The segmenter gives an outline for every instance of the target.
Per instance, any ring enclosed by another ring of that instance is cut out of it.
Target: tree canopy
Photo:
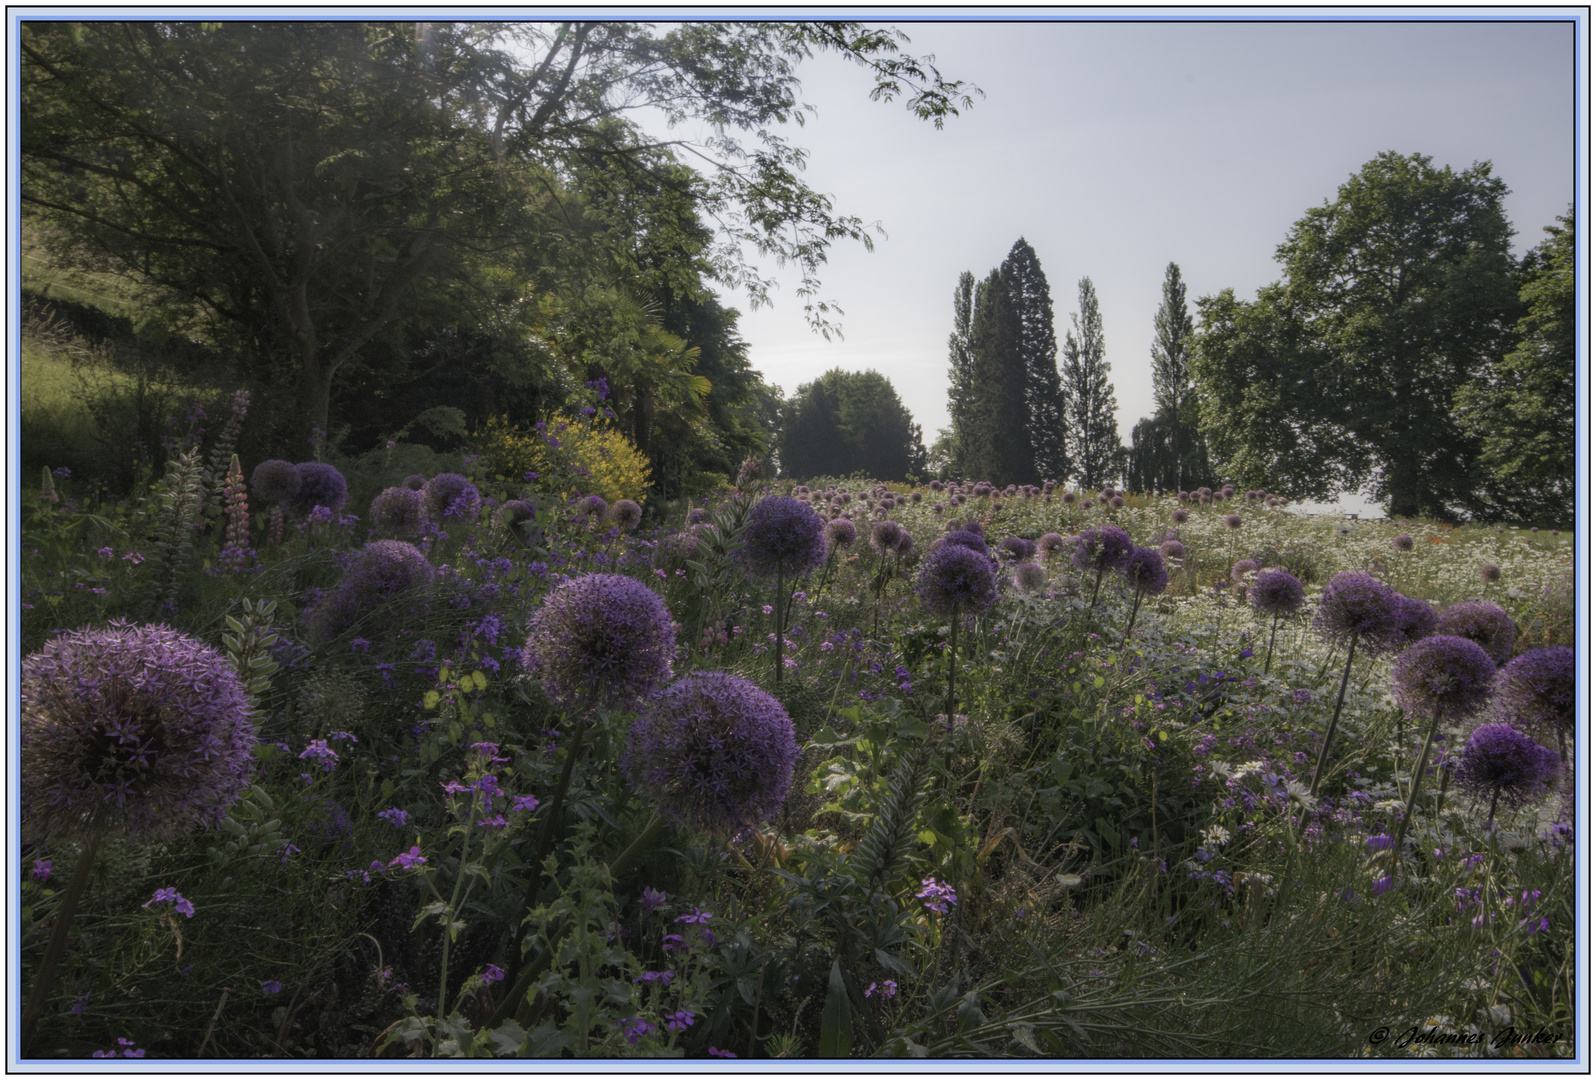
[[[1072,329],[1066,333],[1062,371],[1066,449],[1079,482],[1088,487],[1120,481],[1126,465],[1126,452],[1119,439],[1116,420],[1117,405],[1111,382],[1102,321],[1095,289],[1089,276],[1078,281],[1078,311],[1071,314]]]
[[[1339,187],[1337,200],[1309,210],[1276,251],[1285,276],[1248,303],[1227,291],[1198,301],[1203,323],[1193,368],[1201,388],[1203,428],[1230,479],[1299,497],[1328,497],[1340,490],[1371,489],[1393,515],[1478,513],[1488,511],[1477,438],[1464,429],[1452,407],[1459,389],[1486,374],[1506,350],[1517,305],[1509,226],[1500,206],[1507,189],[1484,162],[1461,172],[1434,168],[1427,157],[1384,152]]]
[[[920,425],[915,423],[887,378],[872,370],[848,371],[836,367],[813,382],[801,385],[783,409],[780,461],[783,473],[802,479],[823,475],[842,476],[860,473],[880,479],[900,480],[925,474],[926,460]]]

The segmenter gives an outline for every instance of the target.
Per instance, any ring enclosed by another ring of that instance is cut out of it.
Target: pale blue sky
[[[963,269],[984,277],[1022,234],[1036,250],[1050,283],[1060,339],[1076,306],[1076,281],[1090,275],[1100,296],[1122,439],[1152,409],[1148,353],[1165,265],[1179,263],[1193,301],[1228,286],[1244,297],[1280,276],[1272,253],[1306,209],[1335,198],[1337,186],[1380,151],[1419,152],[1458,170],[1487,159],[1512,191],[1504,204],[1522,253],[1575,197],[1574,40],[1572,24],[1480,22],[1249,23],[915,22],[898,16],[916,54],[934,53],[944,75],[976,82],[987,95],[940,132],[895,105],[870,103],[866,73],[830,56],[800,66],[805,96],[820,113],[791,137],[812,152],[805,177],[816,190],[835,196],[836,209],[884,226],[874,252],[839,244],[822,273],[822,295],[842,306],[843,341],[826,342],[806,328],[790,270],[773,308],[750,312],[745,297],[726,296],[745,313],[741,325],[754,365],[788,393],[831,367],[873,368],[888,376],[931,440],[946,421],[946,348],[954,287]]]

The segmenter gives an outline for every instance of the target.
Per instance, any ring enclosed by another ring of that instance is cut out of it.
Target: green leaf
[[[831,971],[828,990],[822,1013],[819,1046],[819,1057],[831,1059],[844,1059],[850,1056],[852,1041],[852,1010],[840,968],[840,960],[834,960]]]

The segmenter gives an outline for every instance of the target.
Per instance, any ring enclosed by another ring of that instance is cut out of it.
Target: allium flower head
[[[909,555],[913,550],[915,543],[913,535],[907,528],[900,527],[899,535],[894,548],[895,554],[901,557]]]
[[[411,490],[420,491],[424,488],[427,479],[423,474],[417,473],[408,475],[402,482],[400,486],[407,488]]]
[[[603,519],[608,510],[608,503],[600,496],[596,494],[590,494],[577,501],[576,506],[577,516],[590,522],[597,522]]]
[[[481,500],[479,491],[469,479],[458,473],[441,473],[426,481],[421,491],[428,520],[441,523],[447,514],[473,521],[478,511]]]
[[[1127,533],[1116,526],[1107,525],[1089,528],[1077,537],[1072,562],[1078,569],[1105,571],[1116,568],[1132,549],[1133,545]]]
[[[1439,618],[1430,604],[1422,600],[1397,594],[1394,612],[1394,635],[1391,647],[1400,649],[1428,637],[1437,632]]]
[[[255,730],[245,689],[226,658],[212,647],[163,625],[138,625],[116,620],[102,628],[84,628],[57,636],[23,661],[21,669],[21,814],[24,839],[64,838],[106,827],[136,835],[167,836],[216,825],[243,793],[254,767]]]
[[[500,516],[508,526],[515,527],[534,518],[537,513],[537,507],[532,501],[520,499],[507,500],[500,508]]]
[[[301,462],[296,467],[301,481],[298,491],[288,500],[287,507],[298,518],[308,517],[317,505],[324,507],[335,517],[340,515],[347,497],[347,483],[341,472],[330,464],[319,462]]]
[[[250,488],[257,499],[266,504],[279,504],[294,497],[298,493],[301,483],[300,474],[296,466],[289,462],[277,459],[259,462],[251,474]]]
[[[396,533],[407,533],[418,527],[424,515],[423,499],[420,492],[404,487],[388,487],[374,498],[369,509],[369,520],[374,527]]]
[[[1176,508],[1171,515],[1172,522],[1176,524],[1183,524],[1189,520],[1189,512],[1183,508]]]
[[[1414,550],[1414,541],[1411,535],[1405,533],[1397,536],[1392,540],[1392,545],[1395,550],[1406,552]]]
[[[1435,635],[1416,643],[1397,656],[1393,670],[1393,694],[1401,706],[1414,716],[1427,716],[1438,710],[1444,720],[1457,720],[1472,714],[1490,699],[1496,676],[1495,665],[1482,647],[1469,639],[1448,635]]]
[[[951,540],[927,556],[917,582],[917,592],[929,611],[936,615],[950,614],[956,610],[962,613],[981,614],[991,607],[997,597],[992,565],[987,555]]]
[[[1127,586],[1146,595],[1159,595],[1167,588],[1169,579],[1162,555],[1154,549],[1143,547],[1134,547],[1121,565]]]
[[[671,677],[675,640],[670,616],[662,599],[639,580],[621,575],[590,574],[561,583],[547,596],[531,620],[529,636],[521,657],[527,670],[539,678],[550,698],[563,704],[576,704],[594,695],[599,704],[622,708],[649,694]]]
[[[1048,576],[1046,570],[1037,562],[1028,560],[1018,563],[1014,568],[1012,578],[1016,587],[1023,591],[1034,591],[1046,584]]]
[[[1575,652],[1566,645],[1528,650],[1502,667],[1498,675],[1497,696],[1503,715],[1523,725],[1544,725],[1564,734],[1572,731],[1575,717]]]
[[[630,532],[640,524],[642,519],[642,509],[639,504],[629,499],[623,498],[617,500],[611,507],[609,513],[611,521],[624,532]]]
[[[1239,582],[1243,580],[1247,574],[1257,570],[1257,563],[1251,559],[1242,559],[1236,561],[1231,568],[1230,575],[1232,581]]]
[[[1534,801],[1549,793],[1561,776],[1562,768],[1559,755],[1507,723],[1486,723],[1475,730],[1456,757],[1455,778],[1460,788],[1479,798],[1490,798],[1496,795],[1509,807],[1518,807]]]
[[[1396,593],[1383,583],[1367,573],[1349,571],[1336,574],[1326,585],[1321,594],[1315,625],[1323,637],[1336,644],[1349,645],[1355,640],[1363,647],[1376,650],[1389,648],[1395,627]]]
[[[1289,616],[1301,608],[1304,602],[1304,590],[1297,578],[1286,570],[1268,570],[1258,575],[1249,593],[1249,598],[1255,609],[1263,614],[1275,617]]]
[[[340,586],[324,597],[311,614],[309,620],[312,636],[321,641],[331,640],[382,603],[411,591],[423,589],[432,582],[436,572],[425,555],[411,543],[395,540],[371,541],[357,552],[346,568]]]
[[[869,542],[871,547],[881,553],[886,554],[894,552],[900,535],[902,531],[900,526],[895,522],[887,520],[876,522],[872,527]]]
[[[858,535],[854,523],[845,518],[836,518],[825,525],[823,533],[825,542],[830,550],[850,548]]]
[[[1184,560],[1187,552],[1183,543],[1176,539],[1170,539],[1161,543],[1159,549],[1166,559]]]
[[[654,698],[629,731],[621,765],[630,782],[650,798],[666,817],[721,835],[738,833],[773,816],[781,807],[791,785],[798,752],[792,721],[776,699],[745,679],[725,672],[699,671],[678,680]]]
[[[826,558],[825,523],[809,505],[788,496],[769,496],[757,503],[750,511],[736,558],[758,576],[775,576],[779,571],[787,575],[794,575],[823,564]]]
[[[963,529],[953,529],[940,538],[943,545],[962,546],[985,556],[989,550],[984,538],[978,533]]]
[[[1112,496],[1108,499],[1108,504],[1111,509],[1119,509],[1124,507],[1125,501],[1123,497],[1117,494]]]
[[[1512,619],[1504,610],[1495,604],[1484,601],[1464,601],[1451,606],[1441,615],[1439,633],[1468,638],[1482,646],[1494,662],[1502,665],[1511,657],[1517,631]]]
[[[1497,565],[1490,563],[1483,563],[1478,570],[1478,576],[1483,582],[1492,583],[1499,581],[1501,578],[1501,570]]]
[[[1033,556],[1036,550],[1036,545],[1028,539],[1016,536],[1011,536],[1000,541],[998,546],[1011,560],[1018,561],[1027,559]]]
[[[1038,548],[1045,558],[1050,558],[1065,549],[1065,541],[1061,534],[1053,531],[1042,535],[1038,541]]]
[[[1237,530],[1241,528],[1243,523],[1241,516],[1235,513],[1225,515],[1224,521],[1227,528],[1231,530]]]

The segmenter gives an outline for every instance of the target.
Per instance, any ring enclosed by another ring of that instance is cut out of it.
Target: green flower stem
[[[775,611],[776,625],[777,647],[775,658],[775,684],[779,688],[782,682],[784,659],[783,597],[784,589],[784,576],[779,562],[776,573],[777,581]]]
[[[520,961],[526,930],[526,917],[535,905],[542,880],[542,865],[552,847],[559,825],[563,804],[575,766],[582,752],[583,744],[594,702],[590,699],[577,722],[558,784],[545,813],[544,826],[534,858],[527,865],[528,875],[527,890],[521,909],[510,957],[509,977],[513,978]]]
[[[1313,808],[1312,798],[1316,795],[1328,757],[1329,749],[1342,710],[1345,692],[1356,647],[1355,637],[1349,648],[1336,703],[1332,718],[1326,729],[1321,748],[1309,786],[1309,805],[1305,807],[1299,828],[1306,828],[1307,819]]]
[[[1128,643],[1130,633],[1134,625],[1135,619],[1138,612],[1140,600],[1142,596],[1142,590],[1139,588],[1135,590],[1133,602],[1133,607],[1129,622],[1123,636],[1121,648],[1122,651]]]
[[[1402,844],[1411,819],[1430,751],[1439,727],[1442,710],[1438,704],[1435,710],[1429,730],[1410,783],[1410,788],[1404,812],[1393,843],[1392,876],[1394,885],[1400,865],[1400,856]]]
[[[459,868],[448,904],[443,914],[444,930],[441,951],[439,986],[437,1000],[437,1019],[440,1025],[445,1021],[447,1006],[447,983],[450,947],[453,939],[453,921],[461,900],[461,890],[467,876],[466,870],[470,836],[475,813],[473,800],[467,819],[467,826],[462,842],[459,859]]]
[[[1279,619],[1277,615],[1272,617],[1271,633],[1264,672],[1267,675],[1271,665]]]
[[[102,837],[101,831],[96,830],[87,838],[72,877],[56,914],[54,927],[29,997],[20,1032],[21,1056],[30,1056],[37,1026],[53,990],[57,966],[67,944],[71,923],[87,884]]]
[[[955,703],[955,669],[957,641],[960,615],[956,602],[953,607],[950,631],[948,674],[947,692],[945,706],[945,722],[951,726],[953,722]]]

